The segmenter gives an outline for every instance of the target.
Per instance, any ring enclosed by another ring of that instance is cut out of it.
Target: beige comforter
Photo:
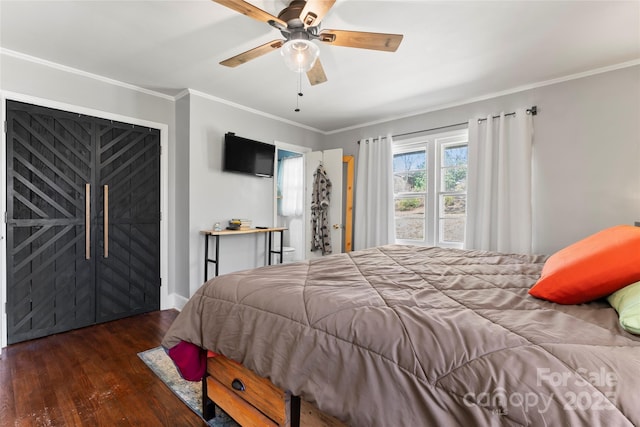
[[[166,335],[162,345],[169,349],[182,340],[227,356],[353,426],[465,426],[478,425],[623,426],[640,425],[640,339],[619,329],[616,312],[604,302],[565,307],[529,297],[527,290],[538,279],[545,257],[393,245],[297,263],[266,267],[221,276],[208,282],[191,298]]]

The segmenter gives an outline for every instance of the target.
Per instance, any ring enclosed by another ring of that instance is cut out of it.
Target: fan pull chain
[[[299,72],[298,75],[299,75],[298,84],[298,90],[296,100],[296,107],[294,111],[297,112],[301,111],[300,110],[299,105],[299,100],[303,95],[301,85],[302,87],[302,72]]]

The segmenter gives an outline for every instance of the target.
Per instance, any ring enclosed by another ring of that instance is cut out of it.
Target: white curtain
[[[354,249],[361,249],[393,243],[395,240],[393,196],[392,142],[391,135],[387,135],[386,140],[369,138],[360,141],[357,163],[354,227]]]
[[[503,112],[497,120],[490,116],[485,121],[469,120],[469,152],[467,204],[467,217],[465,247],[469,249],[492,250],[503,252],[529,254],[532,250],[532,210],[531,206],[532,190],[532,140],[533,136],[532,117],[523,109],[517,109],[514,116],[506,116]]]
[[[282,160],[281,212],[281,216],[299,216],[303,214],[304,198],[304,170],[303,172],[304,163],[303,156],[286,158]]]

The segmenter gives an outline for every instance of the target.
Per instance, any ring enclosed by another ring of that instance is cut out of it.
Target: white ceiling
[[[286,68],[278,52],[273,52],[235,68],[221,67],[220,61],[272,40],[281,38],[278,32],[266,24],[239,14],[210,0],[188,1],[60,1],[0,0],[0,45],[9,53],[16,52],[174,96],[188,88],[282,118],[326,133],[391,118],[406,116],[584,72],[640,60],[640,1],[417,1],[339,0],[324,18],[322,28],[405,34],[402,43],[396,53],[320,45],[320,55],[329,82],[311,87],[305,77],[302,81],[304,96],[299,99],[301,112],[296,112],[298,76]],[[253,4],[276,16],[289,3],[284,0],[251,0]]]

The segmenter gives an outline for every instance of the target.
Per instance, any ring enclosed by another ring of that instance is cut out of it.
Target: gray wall
[[[2,54],[0,58],[0,90],[11,99],[15,95],[38,98],[48,102],[57,103],[94,110],[99,117],[103,114],[114,115],[168,125],[168,181],[167,190],[169,210],[175,205],[175,157],[170,154],[175,151],[175,103],[173,99],[156,96],[81,74],[71,72]],[[175,259],[171,254],[175,247],[171,237],[176,235],[176,228],[175,216],[168,212],[162,212],[168,222],[168,259],[167,272],[163,285],[168,287],[167,292],[171,295],[174,291],[176,265]],[[1,173],[5,174],[5,164],[0,167]],[[0,108],[5,109],[4,103]]]
[[[357,150],[356,141],[365,137],[402,133],[448,125],[529,106],[537,105],[539,113],[534,119],[534,212],[534,252],[549,254],[600,229],[621,223],[630,224],[640,219],[640,65],[541,87],[487,100],[329,135],[323,141],[325,148],[343,148],[346,154],[354,154]]]
[[[190,293],[194,292],[203,282],[204,237],[200,234],[200,230],[210,230],[217,221],[226,226],[230,218],[247,218],[252,220],[254,226],[274,226],[274,197],[273,178],[264,178],[222,171],[223,140],[225,132],[233,132],[240,136],[272,144],[276,141],[315,149],[319,147],[321,135],[311,131],[231,106],[197,94],[190,96],[189,132],[190,149],[188,170],[189,176],[189,247]],[[220,274],[263,265],[265,257],[264,235],[240,235],[223,237],[220,241]],[[212,277],[213,267],[212,263],[209,276]]]
[[[176,142],[169,154],[173,160],[172,164],[174,168],[171,174],[175,183],[172,187],[174,204],[170,206],[171,214],[175,220],[174,234],[171,236],[169,245],[171,262],[175,264],[175,270],[173,292],[184,297],[189,297],[189,253],[187,249],[189,245],[189,168],[190,144],[190,131],[189,127],[190,117],[190,108],[189,95],[179,98],[176,102],[176,132]]]
[[[203,282],[204,240],[199,230],[210,229],[216,221],[224,223],[233,217],[249,217],[258,225],[273,225],[273,180],[223,172],[221,160],[223,136],[228,130],[249,138],[271,143],[276,141],[318,149],[343,148],[345,155],[356,153],[356,140],[364,137],[407,132],[451,124],[521,107],[538,105],[539,115],[535,117],[534,214],[534,249],[540,253],[550,253],[595,231],[614,224],[640,222],[640,67],[636,66],[538,88],[465,105],[328,135],[324,135],[220,102],[212,98],[191,92],[175,100],[152,95],[78,74],[3,55],[0,71],[0,90],[22,94],[124,116],[166,124],[169,128],[168,179],[168,291],[186,298]],[[263,265],[264,247],[259,236],[238,236],[221,240],[221,273]]]
[[[2,54],[0,58],[0,88],[4,90],[111,113],[143,120],[152,121],[170,125],[171,133],[174,128],[174,101],[168,97],[163,98],[127,88],[96,79],[43,65],[33,62]],[[172,134],[169,141],[175,141]]]
[[[311,131],[217,101],[212,98],[188,93],[175,99],[141,91],[81,72],[77,73],[2,54],[0,73],[0,90],[7,95],[16,94],[87,109],[130,118],[165,124],[169,127],[167,179],[168,212],[162,212],[168,223],[168,272],[164,283],[171,297],[169,303],[179,305],[202,284],[204,249],[200,230],[211,229],[214,222],[226,223],[232,217],[250,217],[256,225],[273,225],[273,180],[223,172],[221,160],[223,135],[230,130],[242,136],[270,143],[276,141],[313,148],[320,147],[321,135]],[[264,255],[263,236],[238,236],[221,241],[221,273],[263,265]]]

